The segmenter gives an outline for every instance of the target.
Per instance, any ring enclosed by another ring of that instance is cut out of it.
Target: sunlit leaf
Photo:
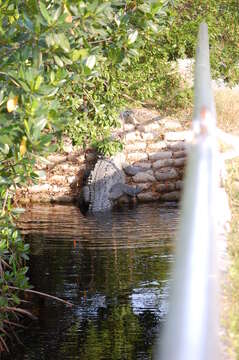
[[[94,55],[92,55],[88,57],[86,61],[86,65],[89,69],[93,69],[94,65],[95,67],[96,60],[96,56]]]
[[[24,123],[27,135],[28,134],[30,134],[30,131],[28,123],[26,119],[24,119]]]
[[[65,22],[68,23],[72,23],[72,16],[69,14],[68,14],[65,19]]]
[[[53,20],[56,21],[58,20],[61,14],[62,10],[60,6],[55,10],[55,12],[53,14]]]
[[[27,139],[24,135],[21,141],[20,148],[20,155],[22,156],[26,153],[27,147]]]
[[[38,121],[34,126],[34,131],[41,131],[45,128],[47,121],[47,119],[45,118],[43,118],[39,120]]]
[[[135,31],[131,33],[128,37],[128,44],[131,44],[135,42],[138,36],[138,30],[135,30]]]
[[[61,33],[57,35],[57,38],[59,46],[66,52],[69,52],[70,50],[70,44],[68,40],[65,35],[66,34]]]
[[[81,49],[78,50],[78,49],[73,50],[72,54],[71,57],[72,55],[72,59],[73,61],[77,61],[81,58],[85,58],[88,54],[88,50],[83,48]]]
[[[30,92],[30,88],[29,87],[24,81],[18,80],[18,81],[21,86],[26,92]]]
[[[16,110],[18,103],[18,96],[16,96],[13,98],[8,99],[7,104],[7,111],[10,113]]]
[[[58,66],[63,67],[64,65],[63,61],[62,61],[58,55],[55,55],[54,58],[55,61]]]
[[[50,16],[44,3],[40,1],[39,4],[40,9],[41,13],[47,22],[49,24],[50,24],[52,20]]]
[[[9,153],[10,148],[8,144],[6,143],[1,145],[0,146],[0,151],[6,155]]]
[[[48,47],[54,46],[56,44],[55,35],[56,34],[49,33],[46,37],[45,39]]]
[[[40,48],[34,48],[33,51],[33,66],[38,69],[42,66],[42,52],[38,49]]]
[[[34,89],[35,87],[35,90],[38,90],[44,79],[43,78],[41,75],[39,75],[36,80],[35,85]]]

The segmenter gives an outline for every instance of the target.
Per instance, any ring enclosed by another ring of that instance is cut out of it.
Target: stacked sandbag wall
[[[115,158],[120,158],[119,162],[122,169],[125,173],[126,183],[139,187],[141,191],[137,196],[136,200],[140,202],[159,201],[175,201],[179,200],[183,182],[183,176],[187,152],[187,140],[189,135],[188,131],[183,130],[181,125],[178,121],[168,118],[162,118],[155,112],[144,109],[136,109],[122,112],[120,118],[121,126],[113,132],[112,136],[121,140],[124,145],[124,149],[121,153],[117,154]],[[64,139],[63,153],[56,153],[51,155],[43,162],[37,164],[37,171],[42,174],[37,184],[30,184],[24,188],[18,189],[16,197],[17,201],[25,203],[36,202],[70,203],[76,200],[81,190],[85,173],[94,167],[94,164],[97,159],[97,154],[93,149],[89,149],[79,152],[72,145],[68,138]],[[125,196],[119,199],[120,202],[127,202],[133,200]]]
[[[125,173],[127,184],[136,185],[143,190],[137,195],[137,199],[141,202],[156,201],[156,200],[167,201],[175,201],[179,200],[183,183],[183,177],[188,145],[186,142],[189,137],[189,131],[183,131],[179,122],[168,118],[162,118],[155,114],[155,116],[147,118],[141,109],[139,114],[135,111],[127,111],[121,114],[121,131],[117,134],[124,143],[124,149],[122,155],[123,169]],[[120,201],[127,201],[126,197]]]

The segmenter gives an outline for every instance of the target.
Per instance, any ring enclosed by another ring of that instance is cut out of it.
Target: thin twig
[[[9,192],[8,188],[7,190],[4,198],[4,201],[2,210],[1,215],[2,217],[5,213],[5,209],[6,205]]]
[[[2,346],[1,346],[3,350],[5,349],[8,353],[9,351],[9,349],[7,345],[2,336],[0,336],[0,342],[4,345]]]
[[[8,325],[12,325],[16,327],[20,327],[21,328],[26,329],[26,326],[19,324],[15,322],[10,321],[5,319],[5,320],[2,321]]]
[[[4,307],[5,311],[6,309],[7,311],[15,313],[15,314],[18,313],[29,316],[30,318],[35,319],[37,318],[30,312],[24,309],[15,307],[10,307],[6,306],[8,307]],[[1,308],[0,309],[0,310],[3,309],[4,308]]]
[[[146,105],[148,104],[139,100],[137,100],[126,94],[122,94],[122,96],[129,100],[140,103],[142,105]]]
[[[25,292],[36,294],[41,296],[50,298],[56,300],[65,304],[71,307],[74,305],[70,302],[62,299],[55,296],[51,295],[41,292],[35,290],[27,289],[21,289],[16,287],[10,286],[9,287],[9,288],[19,290],[21,290]]]
[[[15,337],[18,343],[22,345],[23,345],[22,341],[20,340],[17,334],[14,329],[13,329],[11,325],[10,324],[10,329],[12,333]]]
[[[3,264],[3,265],[9,269],[11,269],[11,267],[5,260],[1,259],[0,260]]]
[[[92,41],[89,41],[90,44],[96,44],[106,42],[107,43],[111,43],[112,42],[112,38],[110,36],[109,38],[96,40]]]

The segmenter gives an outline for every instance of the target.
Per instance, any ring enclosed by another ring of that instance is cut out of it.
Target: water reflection
[[[152,346],[156,329],[164,318],[167,311],[168,281],[169,263],[173,261],[172,250],[172,240],[178,220],[178,212],[176,208],[161,208],[156,204],[137,206],[132,209],[125,208],[95,217],[84,217],[77,208],[63,206],[35,207],[26,212],[21,219],[22,232],[30,242],[31,249],[30,266],[30,280],[37,290],[61,297],[74,303],[74,308],[68,308],[61,304],[48,299],[40,302],[36,310],[39,319],[25,335],[24,341],[27,345],[25,349],[20,349],[14,358],[19,359],[95,359],[99,360],[132,359],[151,359]]]

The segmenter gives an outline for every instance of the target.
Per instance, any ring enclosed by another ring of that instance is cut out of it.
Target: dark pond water
[[[178,210],[174,207],[161,207],[157,204],[137,206],[131,209],[127,207],[96,217],[84,217],[75,206],[36,206],[23,214],[21,226],[31,246],[30,267],[30,280],[36,290],[45,292],[72,302],[75,305],[71,308],[50,299],[38,300],[35,311],[38,318],[31,326],[22,339],[27,346],[14,353],[14,359],[58,360],[110,360],[151,359],[156,333],[160,332],[160,326],[167,312],[170,264],[173,260],[173,239],[178,220]]]

